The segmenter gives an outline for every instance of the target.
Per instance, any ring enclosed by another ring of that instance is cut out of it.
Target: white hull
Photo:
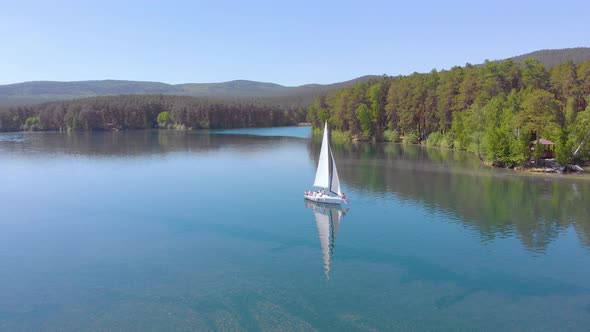
[[[340,204],[344,202],[345,203],[344,199],[340,197],[324,195],[320,196],[321,195],[304,195],[304,198],[311,201],[320,203],[331,204]]]

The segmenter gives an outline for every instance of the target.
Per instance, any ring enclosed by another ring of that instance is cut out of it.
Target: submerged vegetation
[[[276,103],[269,100],[243,99],[223,100],[182,96],[156,95],[119,95],[88,98],[70,101],[54,102],[30,106],[19,106],[0,110],[0,131],[40,130],[57,131],[88,131],[163,128],[188,129],[211,129],[294,125],[305,120],[305,108],[299,105]]]
[[[315,128],[320,128],[327,119],[338,136],[357,140],[398,141],[467,150],[477,153],[481,159],[499,166],[515,166],[532,157],[538,157],[543,148],[531,148],[531,142],[538,138],[544,138],[556,142],[555,154],[560,162],[590,160],[590,146],[585,143],[590,137],[590,60],[579,64],[569,61],[549,69],[536,59],[529,59],[520,64],[510,60],[499,62],[486,61],[482,66],[468,65],[438,72],[434,70],[426,74],[415,73],[409,76],[383,77],[318,97],[308,109],[308,119]]]

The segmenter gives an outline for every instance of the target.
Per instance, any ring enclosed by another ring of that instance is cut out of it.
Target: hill
[[[243,80],[237,80],[219,83],[190,83],[173,85],[159,82],[112,80],[78,81],[70,82],[44,81],[35,81],[4,85],[0,85],[0,105],[9,105],[30,104],[87,97],[126,94],[158,94],[179,95],[214,98],[270,98],[278,102],[295,103],[306,105],[311,104],[313,98],[319,94],[346,87],[350,87],[361,81],[366,81],[376,76],[368,75],[351,80],[327,85],[313,84],[291,87],[271,83]]]
[[[236,98],[257,98],[272,99],[273,102],[309,106],[316,96],[340,89],[353,86],[357,83],[379,77],[374,75],[367,75],[352,80],[330,84],[309,84],[298,86],[285,86],[273,83],[244,80],[237,80],[219,83],[200,83],[170,84],[155,82],[116,80],[100,80],[67,82],[47,81],[35,81],[4,85],[0,85],[0,106],[43,103],[51,101],[66,100],[88,97],[125,94],[160,94],[227,99]],[[590,48],[586,47],[573,48],[536,51],[510,58],[517,62],[521,62],[529,58],[537,58],[547,69],[570,60],[577,64],[590,59]]]
[[[556,66],[569,60],[572,60],[576,65],[590,59],[590,47],[580,47],[576,48],[555,49],[549,50],[541,50],[509,58],[517,62],[524,62],[526,59],[535,58],[545,65],[546,68],[551,68]]]

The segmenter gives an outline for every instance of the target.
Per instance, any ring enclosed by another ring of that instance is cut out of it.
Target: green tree
[[[561,101],[564,107],[564,111],[568,114],[567,117],[570,121],[573,120],[573,116],[579,109],[582,105],[579,99],[581,98],[580,93],[580,88],[577,76],[577,69],[574,63],[570,60],[553,68],[551,71],[551,84],[556,95],[557,99]]]
[[[23,125],[23,130],[28,131],[34,131],[39,130],[41,129],[39,117],[28,117],[25,122],[24,127]]]
[[[373,118],[372,110],[365,104],[361,103],[358,107],[356,111],[357,117],[360,123],[362,131],[364,138],[368,138],[372,137],[374,123]]]
[[[478,93],[479,89],[479,78],[477,69],[473,66],[468,64],[465,68],[465,75],[463,80],[460,85],[459,94],[457,98],[457,110],[465,110],[469,108],[474,102]]]
[[[451,124],[453,111],[458,109],[458,101],[459,89],[464,76],[463,68],[459,67],[454,67],[449,71],[444,71],[440,73],[440,78],[436,93],[437,95],[437,109],[438,127],[443,134],[450,128]]]
[[[493,164],[502,166],[508,163],[510,152],[510,146],[511,126],[512,114],[506,106],[506,98],[503,94],[493,98],[483,107],[484,119],[484,131],[485,159],[492,162]]]
[[[548,87],[549,79],[549,75],[544,66],[538,59],[534,58],[530,58],[525,60],[522,65],[522,81],[525,87],[532,87],[538,89],[545,89]]]
[[[580,98],[579,100],[580,104],[578,109],[583,110],[590,104],[590,59],[578,65],[577,72],[577,77],[579,81],[579,86]]]
[[[561,108],[561,103],[549,92],[544,90],[533,88],[529,88],[523,91],[523,96],[522,109],[516,117],[516,124],[525,132],[534,133],[536,139],[545,138],[557,140],[560,134],[560,125],[562,122],[559,116],[564,114],[560,112]]]
[[[165,111],[158,114],[157,119],[158,126],[161,128],[167,128],[173,125],[173,118],[169,111]]]
[[[400,79],[396,78],[397,79],[392,80],[389,86],[387,93],[385,109],[386,115],[386,119],[387,127],[391,130],[397,130],[399,127],[399,116],[401,105],[401,97],[399,93],[399,89]]]
[[[453,145],[457,148],[466,150],[471,144],[471,133],[467,119],[469,115],[467,109],[462,111],[457,111],[453,114],[453,118],[451,127],[452,135],[455,139]]]
[[[381,81],[371,85],[367,91],[367,100],[369,105],[370,117],[370,132],[369,136],[381,138],[383,129],[378,127],[379,121],[379,114],[384,112],[384,99],[382,93],[382,85]],[[361,120],[361,125],[364,133],[365,131]]]
[[[476,152],[481,161],[483,160],[482,153],[482,146],[485,130],[485,115],[484,110],[482,106],[478,104],[473,104],[467,112],[466,121],[466,133],[472,136],[471,141],[475,145],[472,149],[472,151]]]
[[[586,160],[590,159],[590,144],[587,143],[590,139],[590,104],[585,110],[581,112],[577,115],[575,123],[571,127],[568,140],[570,144],[569,145],[570,148],[575,147],[572,151],[570,156],[577,161],[582,160]]]

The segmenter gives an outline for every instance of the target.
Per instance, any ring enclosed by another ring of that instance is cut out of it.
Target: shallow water
[[[585,177],[530,176],[482,167],[471,154],[395,144],[333,144],[333,149],[344,190],[352,203],[343,211],[306,204],[301,196],[313,181],[320,142],[310,141],[308,126],[223,132],[139,131],[111,133],[24,133],[0,134],[0,330],[336,330],[525,331],[586,330],[590,323],[590,181]]]

